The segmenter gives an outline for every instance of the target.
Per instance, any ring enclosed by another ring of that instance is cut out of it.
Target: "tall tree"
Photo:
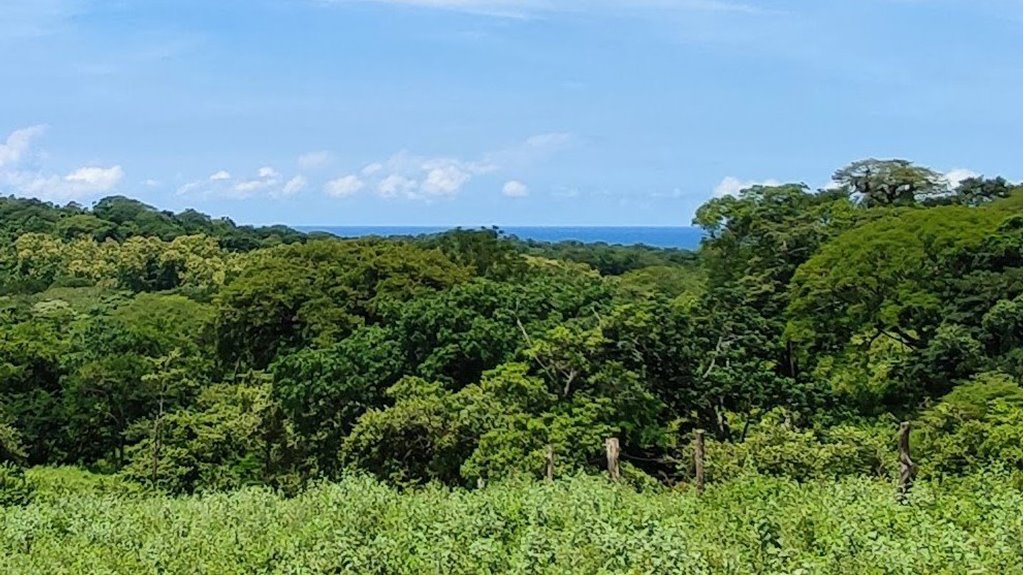
[[[900,206],[911,205],[925,198],[947,191],[946,184],[941,175],[927,168],[915,165],[907,160],[897,159],[881,160],[871,158],[855,162],[836,171],[831,179],[865,207],[884,206]]]
[[[981,367],[982,343],[1006,328],[1003,310],[1021,293],[1021,267],[1020,195],[978,208],[950,206],[927,209],[887,210],[885,216],[837,236],[797,270],[793,282],[787,333],[811,356],[822,358],[856,344],[868,349],[879,336],[891,339],[911,352],[903,363],[903,374],[911,385],[904,399],[914,402],[922,391],[933,395],[947,392],[951,384]],[[992,341],[991,350],[1006,349]]]

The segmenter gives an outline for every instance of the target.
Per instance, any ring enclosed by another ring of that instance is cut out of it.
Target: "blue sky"
[[[1021,4],[1011,0],[632,0],[150,0],[144,1],[0,0],[0,192],[84,204],[118,192],[170,210],[191,207],[247,223],[384,225],[687,225],[700,203],[753,182],[801,181],[819,188],[845,163],[867,157],[902,157],[957,177],[972,173],[1022,179]]]

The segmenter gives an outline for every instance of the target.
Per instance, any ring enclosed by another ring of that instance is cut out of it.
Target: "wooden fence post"
[[[607,465],[609,476],[613,481],[619,480],[620,476],[619,460],[620,450],[619,442],[618,438],[612,437],[611,438],[607,438],[605,443],[606,451]]]
[[[554,453],[553,446],[549,444],[546,449],[546,469],[545,476],[548,481],[553,481],[554,475]]]
[[[910,422],[906,421],[900,423],[898,443],[900,471],[899,477],[898,498],[903,502],[912,485],[916,471],[916,467],[911,458],[910,445]]]
[[[705,457],[704,440],[704,430],[699,429],[695,431],[694,448],[695,478],[695,484],[698,495],[704,492],[704,461]]]

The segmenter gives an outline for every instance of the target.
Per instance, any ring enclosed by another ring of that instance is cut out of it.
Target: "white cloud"
[[[963,168],[955,168],[945,173],[943,176],[945,180],[950,188],[956,188],[963,180],[979,176],[979,174],[969,169]]]
[[[384,166],[380,163],[375,162],[365,166],[361,171],[364,176],[368,176],[373,175],[381,171]]]
[[[240,182],[233,187],[234,191],[238,193],[240,197],[246,197],[250,195],[254,192],[271,188],[271,183],[261,179],[253,179]]]
[[[428,196],[452,196],[458,193],[462,187],[466,183],[473,177],[473,173],[464,168],[461,163],[449,160],[435,160],[423,164],[423,169],[426,170],[426,175],[419,188],[422,193]]]
[[[265,166],[258,169],[255,177],[238,181],[234,180],[232,175],[224,170],[219,171],[202,180],[189,182],[179,187],[177,191],[178,195],[198,195],[206,197],[215,196],[227,198],[240,199],[252,197],[258,194],[263,194],[272,198],[281,198],[290,196],[302,190],[307,185],[304,177],[300,175],[294,177],[284,183],[281,174],[271,167]]]
[[[328,164],[331,159],[331,155],[328,151],[322,150],[307,153],[299,156],[297,162],[300,168],[306,170],[310,170],[320,168]]]
[[[143,186],[152,187],[159,187],[163,185],[163,182],[155,179],[147,179],[142,182]]]
[[[484,163],[502,168],[506,170],[524,170],[535,164],[548,159],[554,155],[571,147],[576,141],[576,137],[569,133],[561,132],[552,132],[533,135],[518,143],[489,153],[484,156]]]
[[[381,196],[387,198],[392,198],[400,195],[408,197],[412,194],[417,187],[418,181],[396,174],[391,174],[380,181],[377,185],[377,193]]]
[[[46,126],[42,125],[37,125],[13,131],[7,138],[5,143],[0,145],[0,168],[17,165],[22,161],[31,148],[33,140],[42,135],[46,131]]]
[[[297,175],[286,182],[282,190],[282,195],[287,196],[294,195],[306,187],[307,183],[306,179],[301,175]]]
[[[79,168],[63,176],[23,172],[11,172],[0,175],[2,183],[9,185],[23,194],[41,199],[52,201],[62,201],[77,200],[107,192],[116,187],[124,177],[124,172],[119,165],[108,168],[90,167]]]
[[[524,197],[528,195],[529,191],[527,186],[521,182],[516,180],[510,180],[505,183],[502,189],[503,194],[510,197]]]
[[[650,193],[649,196],[652,198],[665,199],[678,199],[686,197],[685,193],[682,189],[678,188],[674,188],[669,191],[655,191]]]
[[[409,199],[427,200],[456,196],[466,184],[476,176],[493,171],[497,167],[491,163],[483,161],[470,161],[449,157],[425,157],[415,155],[402,151],[381,162],[373,162],[363,167],[358,174],[367,179],[379,196],[388,198],[403,197]],[[367,183],[354,174],[350,183],[357,180],[362,184]]]
[[[482,155],[479,159],[471,160],[447,156],[421,156],[402,151],[385,160],[368,164],[358,172],[375,190],[378,195],[388,198],[403,197],[408,199],[429,201],[457,196],[475,177],[498,171],[508,171],[524,169],[573,143],[575,137],[561,131],[531,136],[510,147]],[[525,195],[513,186],[513,195]]]
[[[117,165],[109,168],[93,167],[85,167],[79,168],[66,175],[64,179],[71,187],[84,190],[97,191],[105,191],[109,190],[118,184],[124,178],[124,173],[121,166]]]
[[[759,181],[747,180],[741,180],[732,176],[727,176],[715,187],[713,193],[714,197],[723,197],[729,195],[735,196],[741,191],[756,185],[769,186],[776,186],[782,184],[777,180],[771,179]]]
[[[557,133],[545,133],[532,136],[526,139],[525,145],[531,148],[548,151],[560,149],[568,145],[573,139],[572,135],[568,133],[559,132]]]
[[[188,195],[193,193],[199,190],[204,186],[206,182],[202,181],[191,181],[193,182],[188,182],[179,186],[176,192],[179,195]]]
[[[334,179],[327,182],[324,187],[324,191],[329,195],[335,197],[348,197],[360,191],[364,186],[364,182],[354,175],[349,175]]]
[[[272,191],[280,182],[279,175],[272,167],[260,167],[257,172],[257,178],[242,181],[234,185],[232,189],[234,195],[241,198],[248,197],[257,192],[266,191]]]
[[[108,167],[96,166],[85,166],[77,168],[62,176],[58,174],[47,173],[32,164],[29,159],[42,155],[32,147],[35,139],[45,132],[45,126],[33,126],[13,131],[0,146],[0,189],[8,189],[15,193],[50,201],[65,201],[82,199],[113,190],[123,179],[125,174],[120,164]]]

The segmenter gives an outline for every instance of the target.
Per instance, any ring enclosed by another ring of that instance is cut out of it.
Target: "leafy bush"
[[[7,506],[23,505],[27,504],[32,500],[34,495],[32,485],[26,480],[24,469],[10,462],[0,462],[0,507]]]
[[[21,574],[160,573],[465,574],[527,573],[546,574],[692,574],[811,573],[823,575],[861,573],[1014,573],[1022,569],[1020,492],[998,473],[947,481],[918,481],[906,505],[896,502],[892,482],[861,478],[805,483],[750,474],[709,486],[703,496],[659,490],[638,491],[597,477],[580,476],[548,482],[514,481],[473,491],[451,490],[435,485],[401,492],[365,477],[347,477],[337,483],[319,485],[289,500],[262,488],[186,497],[119,498],[100,494],[82,494],[0,511],[0,572]]]
[[[1022,412],[1022,390],[1019,383],[1002,374],[986,373],[978,376],[970,382],[957,387],[921,415],[921,449],[918,463],[923,473],[947,474],[964,472],[968,470],[995,466],[1020,470],[1022,462],[1021,430]]]
[[[256,375],[256,381],[245,384],[219,384],[208,387],[201,392],[194,409],[175,411],[153,421],[144,421],[129,430],[131,435],[142,436],[141,440],[128,449],[129,462],[121,471],[125,477],[149,486],[173,492],[189,492],[199,489],[232,489],[270,479],[265,472],[275,456],[272,444],[276,434],[284,435],[274,418],[274,407],[270,399],[270,386]]]
[[[24,476],[32,490],[35,500],[45,500],[59,503],[63,498],[76,495],[110,495],[133,496],[143,493],[141,487],[117,475],[94,473],[75,466],[48,467],[38,466],[25,470]]]
[[[802,481],[811,479],[857,475],[886,477],[892,475],[896,461],[894,435],[896,427],[894,422],[884,421],[870,425],[844,424],[819,430],[798,428],[784,411],[774,410],[764,416],[760,422],[751,426],[744,441],[734,442],[707,441],[705,456],[706,480],[714,481],[732,478],[744,472],[752,472]],[[684,475],[692,475],[692,446],[684,450],[683,467]]]

